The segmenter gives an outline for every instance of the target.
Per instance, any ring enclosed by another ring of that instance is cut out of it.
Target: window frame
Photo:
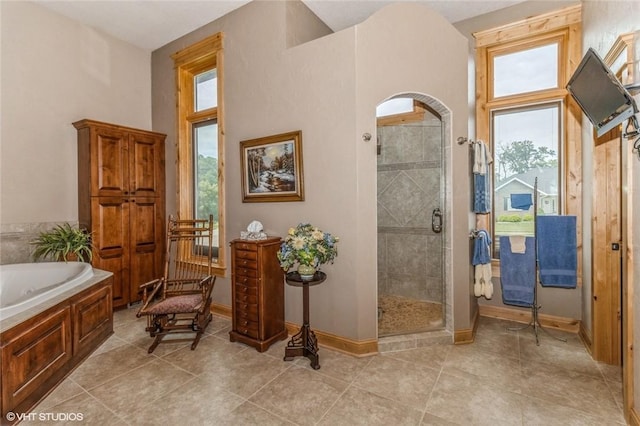
[[[223,78],[223,33],[220,32],[204,39],[172,55],[176,72],[177,116],[177,170],[176,174],[177,184],[177,212],[179,217],[194,217],[195,185],[194,181],[193,126],[206,121],[213,120],[217,121],[218,146],[218,200],[219,214],[217,219],[218,225],[218,233],[217,256],[214,260],[212,269],[214,274],[224,276],[226,269],[225,243],[224,196],[224,131]],[[217,106],[195,112],[195,97],[194,76],[215,67],[217,75]]]
[[[578,216],[578,240],[581,241],[581,177],[582,173],[581,158],[581,111],[565,87],[581,57],[581,6],[577,5],[474,34],[476,41],[476,140],[492,141],[493,112],[497,110],[515,109],[521,107],[556,102],[560,103],[560,144],[558,148],[559,188],[559,204],[558,209],[561,214],[569,214]],[[558,42],[558,87],[497,97],[493,97],[493,58],[497,55],[508,54],[552,43]],[[492,194],[492,212],[487,215],[476,215],[476,228],[488,230],[494,236],[495,194]],[[493,259],[494,266],[499,266],[499,259]],[[499,277],[499,268],[495,267],[494,271]],[[493,164],[490,177],[494,178]],[[491,152],[495,153],[494,146],[490,145]],[[579,273],[579,284],[582,279]]]

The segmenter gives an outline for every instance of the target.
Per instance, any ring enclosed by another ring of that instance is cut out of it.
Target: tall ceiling
[[[35,3],[89,26],[93,27],[124,41],[145,49],[154,50],[248,3],[251,0],[124,0],[120,1],[106,0],[34,0]],[[339,31],[362,22],[379,9],[398,0],[302,0],[312,11],[334,31]],[[415,0],[415,2],[424,4],[438,12],[450,22],[454,23],[523,2],[522,0]]]

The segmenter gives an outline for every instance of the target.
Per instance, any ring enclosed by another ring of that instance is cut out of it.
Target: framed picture
[[[301,130],[256,139],[240,141],[242,178],[243,202],[269,202],[292,201],[304,201],[302,155],[302,139]]]

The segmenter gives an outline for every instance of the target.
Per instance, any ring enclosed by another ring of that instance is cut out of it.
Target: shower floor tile
[[[381,295],[378,299],[378,307],[379,311],[378,320],[378,336],[388,336],[400,334],[415,333],[440,329],[444,327],[442,304],[393,295]]]

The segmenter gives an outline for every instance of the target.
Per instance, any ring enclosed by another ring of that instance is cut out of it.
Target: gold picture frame
[[[240,151],[242,178],[243,202],[275,202],[304,201],[304,195],[302,153],[302,132],[299,130],[266,137],[242,141],[240,143]]]

